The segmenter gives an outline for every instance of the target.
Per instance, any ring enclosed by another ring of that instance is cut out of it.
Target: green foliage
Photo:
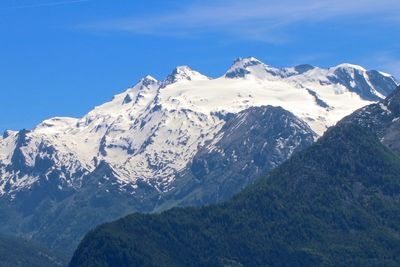
[[[14,237],[6,236],[0,236],[0,267],[61,267],[67,265],[67,261],[66,257],[50,252],[45,248],[40,245],[31,242],[26,240]]]
[[[261,179],[230,200],[222,204],[199,208],[174,209],[158,214],[147,215],[134,214],[114,222],[103,225],[87,234],[75,253],[69,266],[278,266],[400,266],[400,158],[380,143],[374,135],[357,126],[346,124],[331,129],[314,145],[305,151],[298,153],[267,176]]]

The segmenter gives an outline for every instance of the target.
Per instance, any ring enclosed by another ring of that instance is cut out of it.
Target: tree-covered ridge
[[[352,124],[343,124],[331,129],[312,147],[295,155],[288,161],[229,201],[221,204],[202,208],[173,209],[159,214],[148,215],[134,214],[114,222],[99,227],[86,236],[75,253],[69,266],[356,266],[399,266],[400,259],[400,158],[379,142],[375,135],[360,127]]]

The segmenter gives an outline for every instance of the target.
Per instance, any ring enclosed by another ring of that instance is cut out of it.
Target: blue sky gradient
[[[57,116],[81,116],[95,106],[108,100],[148,73],[162,80],[176,65],[188,65],[207,75],[215,77],[222,75],[237,57],[254,56],[268,64],[281,67],[305,63],[326,67],[345,62],[360,64],[367,68],[382,70],[400,77],[400,1],[396,0],[327,0],[323,1],[317,0],[251,0],[247,1],[229,0],[205,0],[179,1],[173,0],[133,1],[115,0],[5,0],[0,2],[0,89],[1,93],[0,115],[0,130],[30,128],[46,118]]]

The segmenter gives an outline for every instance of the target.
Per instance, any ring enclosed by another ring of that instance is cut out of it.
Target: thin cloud
[[[373,0],[354,1],[344,0],[305,0],[301,1],[287,0],[274,0],[230,1],[222,0],[211,2],[206,1],[201,5],[187,6],[167,14],[156,14],[144,17],[122,18],[80,25],[80,28],[95,30],[112,31],[124,31],[139,34],[162,36],[182,36],[186,37],[217,33],[221,33],[239,36],[246,38],[257,39],[266,41],[283,40],[288,38],[281,30],[298,22],[308,22],[312,23],[331,20],[336,18],[360,16],[364,18],[382,16],[382,19],[389,16],[394,16],[400,9],[400,0],[383,0],[379,1]]]
[[[0,8],[0,10],[19,9],[35,8],[46,7],[56,6],[65,5],[75,4],[92,1],[90,0],[71,0],[69,1],[63,1],[49,2],[45,2],[33,4],[21,5],[12,6]]]

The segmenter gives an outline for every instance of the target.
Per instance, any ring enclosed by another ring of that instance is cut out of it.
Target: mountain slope
[[[285,160],[295,152],[310,145],[316,133],[321,134],[325,129],[353,111],[391,92],[398,83],[392,76],[375,71],[368,71],[358,66],[346,64],[327,69],[304,65],[292,68],[278,69],[267,65],[254,58],[238,59],[223,76],[213,79],[185,66],[177,67],[163,82],[147,76],[134,86],[114,97],[111,101],[97,107],[81,118],[54,118],[44,121],[32,130],[6,131],[0,141],[0,207],[4,216],[0,216],[0,233],[14,234],[38,241],[56,249],[72,252],[84,233],[98,224],[124,216],[135,211],[146,212],[157,211],[177,205],[199,205],[222,200],[237,192],[262,173],[268,171]],[[254,120],[251,125],[242,123],[241,116],[247,115]],[[270,106],[265,114],[265,106]],[[211,150],[214,145],[219,150]]]
[[[258,177],[267,173],[290,157],[294,153],[300,151],[309,146],[314,142],[317,136],[308,125],[289,112],[279,107],[264,106],[250,108],[232,116],[221,129],[213,140],[199,150],[187,168],[181,173],[173,184],[173,189],[164,196],[166,201],[158,210],[173,206],[200,205],[214,203],[225,200],[237,193]]]
[[[147,215],[135,214],[114,222],[99,227],[87,235],[75,253],[69,266],[294,266],[355,266],[397,266],[400,262],[400,228],[398,224],[400,217],[400,158],[380,143],[376,137],[361,127],[350,124],[343,124],[330,130],[312,147],[295,155],[265,178],[254,184],[226,203],[198,209],[175,209],[159,214]]]
[[[356,123],[362,126],[370,129],[377,134],[381,141],[390,148],[399,153],[400,153],[400,91],[400,87],[399,87],[394,91],[385,99],[378,103],[369,105],[357,111],[343,119],[340,123]]]
[[[71,254],[85,233],[97,225],[126,215],[136,211],[145,212],[150,212],[178,205],[196,205],[212,203],[226,198],[237,192],[248,183],[259,176],[261,172],[265,172],[284,161],[294,152],[309,146],[313,143],[316,136],[309,126],[289,112],[277,107],[265,106],[267,107],[255,107],[230,116],[227,123],[219,132],[219,136],[205,147],[199,149],[200,153],[195,157],[195,161],[200,160],[211,161],[216,164],[215,168],[208,168],[210,173],[199,174],[201,166],[196,169],[190,164],[182,174],[177,174],[176,182],[172,184],[172,189],[165,193],[161,193],[144,181],[137,184],[135,191],[126,186],[122,191],[117,174],[107,161],[101,161],[96,169],[82,178],[82,184],[79,190],[64,190],[62,194],[54,194],[56,186],[51,183],[35,185],[28,191],[19,192],[13,200],[0,199],[0,206],[4,216],[0,216],[0,228],[3,232],[26,236],[52,247]],[[237,170],[237,176],[223,175],[219,176],[223,170]],[[246,163],[249,158],[259,159],[253,162]],[[233,158],[224,157],[224,153],[229,153]],[[247,143],[247,147],[243,148],[242,143]],[[195,178],[192,174],[191,170],[195,171]],[[232,155],[233,148],[236,152]]]
[[[28,266],[33,267],[58,267],[67,265],[67,260],[62,256],[56,255],[50,252],[46,249],[41,246],[23,239],[7,236],[0,236],[0,266],[9,267],[24,267]]]

